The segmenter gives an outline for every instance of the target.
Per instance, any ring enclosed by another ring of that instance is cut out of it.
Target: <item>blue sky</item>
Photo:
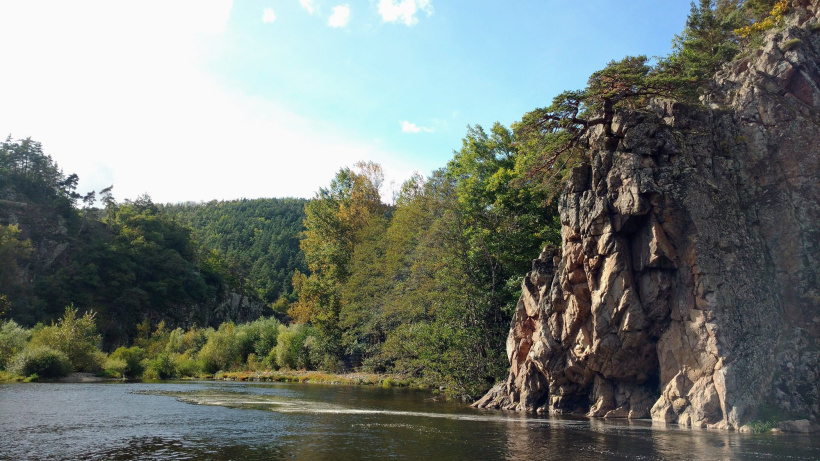
[[[382,163],[390,181],[399,184],[415,170],[425,174],[446,164],[460,145],[468,124],[512,124],[528,110],[547,105],[559,91],[583,87],[588,76],[611,60],[634,54],[661,55],[669,52],[673,35],[682,31],[689,8],[689,0],[556,1],[326,0],[231,0],[56,1],[23,0],[0,3],[0,48],[7,68],[0,75],[0,131],[15,138],[32,137],[68,172],[79,173],[81,189],[100,189],[112,184],[118,199],[149,193],[158,202],[288,196],[308,197],[328,183],[336,170],[362,159]]]

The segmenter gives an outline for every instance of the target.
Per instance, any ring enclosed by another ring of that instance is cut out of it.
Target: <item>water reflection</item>
[[[460,404],[431,402],[427,393],[379,388],[287,384],[183,383],[79,384],[30,384],[0,385],[0,422],[4,429],[0,451],[0,459],[371,459],[375,458],[434,459],[769,459],[773,458],[820,459],[820,443],[811,436],[762,436],[701,430],[653,427],[649,422],[611,421],[529,416],[520,413],[472,410]]]
[[[281,448],[268,446],[224,444],[214,443],[208,440],[191,440],[169,439],[158,437],[147,437],[143,438],[133,438],[126,441],[120,446],[104,448],[98,451],[88,453],[82,457],[89,460],[198,460],[207,459],[216,461],[254,459],[269,459],[273,460],[291,458]]]

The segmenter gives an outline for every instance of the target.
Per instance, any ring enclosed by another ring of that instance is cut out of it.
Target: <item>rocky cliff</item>
[[[655,421],[710,428],[738,428],[766,412],[782,419],[807,419],[817,424],[820,410],[820,134],[820,1],[796,2],[785,28],[768,34],[765,47],[734,62],[715,78],[713,94],[700,107],[656,99],[645,110],[617,112],[608,130],[603,127],[589,136],[590,162],[574,170],[559,201],[563,241],[560,249],[545,249],[526,278],[508,338],[509,377],[476,403],[476,407],[573,414],[612,418],[650,418]]]

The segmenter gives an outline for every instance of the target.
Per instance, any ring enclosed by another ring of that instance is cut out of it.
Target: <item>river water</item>
[[[759,435],[657,427],[646,421],[626,422],[531,416],[506,412],[474,410],[460,404],[432,401],[428,392],[401,389],[303,384],[208,382],[166,382],[160,383],[0,384],[0,459],[206,459],[210,460],[289,459],[513,459],[820,459],[820,437],[807,435]]]

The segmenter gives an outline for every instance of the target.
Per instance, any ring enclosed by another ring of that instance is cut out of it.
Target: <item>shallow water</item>
[[[382,458],[405,459],[820,459],[820,437],[805,435],[757,435],[657,427],[648,422],[607,422],[596,420],[529,416],[516,413],[473,410],[463,405],[430,401],[430,393],[401,389],[387,389],[359,386],[330,386],[306,384],[267,384],[208,382],[176,383],[0,384],[0,459],[365,459]]]

